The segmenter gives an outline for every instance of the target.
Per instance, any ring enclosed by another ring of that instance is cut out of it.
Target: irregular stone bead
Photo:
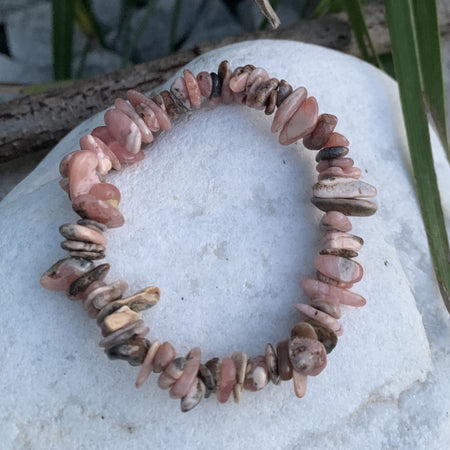
[[[101,126],[94,128],[91,132],[92,136],[97,138],[98,139],[106,145],[108,145],[115,140],[114,138],[109,132],[106,126]]]
[[[155,373],[159,373],[163,370],[173,361],[176,356],[175,350],[172,345],[168,342],[164,342],[160,347],[156,354],[153,364],[153,370]]]
[[[290,361],[294,370],[303,374],[303,375],[316,376],[325,368],[327,362],[326,351],[322,343],[317,340],[306,338],[293,337],[289,341],[288,348]]]
[[[360,168],[353,166],[351,167],[345,167],[341,169],[344,171],[344,175],[351,178],[358,179],[362,176],[361,175],[362,172]]]
[[[135,123],[139,130],[141,135],[141,139],[143,143],[149,143],[153,141],[153,134],[144,121],[137,113],[134,109],[128,102],[121,98],[117,98],[114,103],[115,107],[126,115]]]
[[[73,151],[65,155],[60,162],[59,167],[59,171],[60,175],[64,178],[68,178],[69,174],[69,162],[73,155],[79,151],[81,150],[76,150],[78,151]]]
[[[90,151],[96,154],[98,162],[96,170],[101,175],[106,175],[112,168],[112,163],[110,158],[105,154],[100,146],[95,142],[94,138],[90,135],[85,135],[80,140],[80,145],[81,151]],[[73,151],[72,153],[68,155],[73,155]]]
[[[371,201],[360,199],[327,199],[314,197],[310,200],[316,207],[325,212],[332,211],[337,211],[349,216],[357,216],[364,217],[373,215],[377,209],[377,205]]]
[[[185,367],[186,361],[185,357],[177,357],[168,365],[160,375],[158,379],[158,386],[162,389],[166,390],[171,388],[182,375]]]
[[[142,336],[149,332],[149,328],[145,326],[143,320],[138,320],[132,323],[121,329],[120,329],[104,338],[99,342],[99,346],[107,348],[116,345],[123,343],[137,336]]]
[[[164,102],[162,97],[160,94],[153,92],[150,95],[151,99],[164,111],[166,111]]]
[[[77,251],[71,251],[70,250],[69,255],[73,257],[77,257],[92,260],[97,260],[104,259],[106,255],[105,254],[104,252],[97,252]]]
[[[109,228],[121,227],[124,224],[125,220],[121,213],[116,207],[107,201],[99,200],[95,197],[89,194],[85,194],[72,199],[72,209],[81,217],[97,221],[104,224]]]
[[[350,289],[353,287],[354,283],[345,282],[336,280],[329,277],[328,277],[319,271],[316,271],[316,275],[317,279],[328,284],[346,289]]]
[[[303,398],[305,396],[307,387],[307,375],[304,375],[304,374],[294,370],[293,373],[293,383],[295,395],[299,398]]]
[[[328,277],[338,281],[349,283],[355,283],[360,281],[363,275],[363,269],[360,264],[353,260],[331,255],[319,255],[315,261],[315,268]]]
[[[331,136],[331,135],[337,124],[337,117],[333,115],[329,114],[321,114],[318,118],[317,124],[312,132],[307,136],[303,139],[303,144],[307,149],[316,150],[322,149]]]
[[[252,85],[260,79],[262,79],[262,81],[266,81],[270,78],[266,70],[262,68],[255,68],[255,69],[251,71],[247,80],[246,87],[247,92],[252,86]]]
[[[103,201],[111,202],[112,205],[117,207],[121,200],[121,196],[120,192],[117,187],[111,184],[107,183],[100,183],[95,185],[90,189],[89,194],[95,197],[100,200],[105,200]]]
[[[164,102],[165,108],[168,114],[171,119],[178,119],[180,114],[180,110],[178,108],[169,91],[166,90],[161,92],[161,96]]]
[[[308,305],[302,304],[296,304],[295,308],[305,316],[315,320],[336,333],[338,336],[343,334],[343,329],[339,321],[332,317]]]
[[[278,95],[277,90],[274,90],[270,93],[265,110],[265,114],[268,115],[269,115],[273,114],[276,108],[276,104]]]
[[[320,249],[320,254],[323,255],[331,255],[338,256],[346,258],[354,258],[358,256],[358,253],[352,250],[345,249],[339,248],[325,248],[321,250]]]
[[[336,302],[332,303],[326,300],[319,298],[315,298],[310,301],[312,307],[313,307],[337,319],[341,318],[341,310],[338,303]]]
[[[205,395],[206,389],[205,385],[200,379],[196,378],[194,382],[190,388],[187,394],[181,399],[180,406],[182,412],[187,412],[191,410],[198,405]]]
[[[171,388],[169,394],[171,398],[178,398],[180,399],[186,396],[194,382],[196,383],[198,370],[200,365],[201,351],[197,346],[195,353],[200,353],[193,356],[191,351],[190,353],[191,357],[188,356],[187,360],[185,364],[183,372],[181,376],[175,383]]]
[[[143,103],[139,103],[133,106],[136,112],[142,119],[150,130],[152,132],[157,132],[161,129],[155,113],[147,104]],[[169,115],[169,111],[167,111]]]
[[[86,289],[79,297],[79,299],[83,302],[83,306],[88,312],[89,317],[94,318],[97,316],[98,312],[92,305],[90,301],[87,300],[91,292],[101,287],[105,286],[105,283],[101,279],[90,284]]]
[[[325,233],[321,247],[321,248],[332,249],[340,249],[351,250],[355,252],[359,251],[362,247],[364,243],[363,239],[357,236],[350,234],[332,230]]]
[[[128,164],[132,164],[143,160],[145,156],[144,152],[141,150],[136,153],[129,152],[126,148],[116,141],[114,141],[109,144],[110,149],[116,156],[120,163]]]
[[[278,361],[278,369],[281,380],[286,381],[292,378],[292,366],[289,359],[288,348],[289,339],[278,343],[276,348]]]
[[[93,304],[94,307],[99,310],[106,306],[109,303],[121,298],[124,293],[128,287],[128,283],[121,280],[112,283],[101,287],[91,292],[86,300]]]
[[[120,110],[116,109],[111,109],[106,111],[104,118],[105,123],[109,133],[115,138],[118,143],[131,153],[135,154],[139,152],[141,147],[142,137],[141,133],[137,125],[124,113]]]
[[[66,192],[69,193],[69,179],[67,178],[62,178],[59,182],[60,187]]]
[[[178,105],[186,110],[191,110],[191,105],[189,97],[189,93],[187,89],[185,80],[181,76],[175,79],[170,88],[171,93],[173,98]]]
[[[303,288],[306,294],[311,298],[333,298],[338,300],[340,304],[356,307],[360,307],[366,305],[366,300],[360,295],[350,291],[333,286],[327,284],[315,279],[304,277],[301,282]]]
[[[138,366],[142,363],[147,352],[149,347],[149,341],[144,338],[137,338],[135,339],[131,339],[124,343],[109,347],[105,351],[109,359],[113,360],[116,359],[121,359],[126,361],[132,366]]]
[[[311,339],[317,339],[317,335],[314,329],[309,323],[303,321],[296,324],[295,324],[293,328],[291,330],[291,337],[305,337]]]
[[[229,84],[231,76],[231,66],[227,60],[221,62],[218,68],[218,75],[220,79],[222,84],[221,93],[221,101],[225,104],[229,104],[233,102],[233,97],[232,92],[230,89]]]
[[[151,286],[146,288],[145,288],[131,296],[116,301],[117,304],[125,305],[129,306],[132,310],[137,312],[141,312],[154,306],[158,303],[161,293],[159,288],[155,286]]]
[[[335,147],[339,146],[348,147],[350,144],[346,137],[336,132],[333,132],[330,137],[328,141],[324,144],[324,147]]]
[[[157,352],[161,345],[160,340],[155,340],[151,345],[146,354],[136,380],[135,384],[136,388],[140,388],[144,384],[148,377],[153,371],[153,363]]]
[[[264,81],[258,85],[255,90],[254,99],[254,109],[264,109],[268,103],[270,96],[272,92],[276,92],[276,89],[279,83],[279,80],[275,78],[271,78],[271,79]]]
[[[341,168],[350,167],[354,165],[354,160],[350,158],[343,158],[339,157],[339,158],[332,159],[320,161],[316,166],[316,169],[319,173],[331,167],[339,167]]]
[[[266,365],[269,371],[270,377],[273,384],[279,385],[281,381],[280,378],[278,368],[278,362],[276,352],[272,345],[268,343],[265,348],[265,359]]]
[[[138,314],[126,306],[123,306],[112,314],[108,315],[104,320],[102,324],[102,335],[106,336],[134,322],[140,318]]]
[[[283,127],[279,136],[279,142],[283,145],[289,145],[310,134],[316,125],[318,114],[318,105],[315,97],[309,97],[303,102],[295,113]]]
[[[91,270],[93,266],[92,261],[79,258],[66,258],[58,261],[53,265],[41,276],[40,281],[41,286],[49,290],[53,290],[62,291],[67,289],[71,284],[74,281],[85,273]]]
[[[61,242],[61,247],[66,250],[73,251],[98,252],[103,252],[105,251],[105,247],[101,245],[88,243],[83,241],[70,240],[66,240],[66,241]]]
[[[250,73],[248,72],[244,72],[240,74],[235,76],[233,75],[230,80],[229,85],[231,91],[235,93],[240,93],[244,91],[245,90]]]
[[[337,158],[341,158],[348,154],[349,150],[348,147],[340,146],[335,146],[333,147],[326,147],[322,149],[317,153],[315,158],[316,162],[318,162],[326,160],[331,160]]]
[[[262,77],[257,77],[249,88],[246,89],[245,104],[247,106],[251,108],[256,108],[256,92],[264,81]],[[260,105],[260,107],[256,109],[263,109],[263,105],[262,108]]]
[[[109,147],[106,143],[96,136],[91,135],[96,145],[98,145],[103,153],[111,160],[112,167],[116,170],[120,170],[121,169],[121,165],[119,160],[112,150]]]
[[[205,389],[204,398],[208,398],[212,392],[214,392],[215,388],[215,384],[213,376],[211,372],[205,365],[201,364],[200,363],[198,374],[199,379],[204,383]]]
[[[136,108],[137,105],[142,104],[147,105],[154,113],[159,124],[160,128],[167,131],[171,129],[171,123],[169,117],[165,111],[156,103],[151,99],[140,93],[134,90],[128,90],[127,93],[127,97],[131,104]]]
[[[221,376],[221,364],[222,360],[219,358],[215,357],[206,362],[205,365],[210,371],[213,377],[214,381],[214,388],[213,392],[217,392],[218,389]]]
[[[290,96],[293,92],[293,88],[292,87],[287,81],[282,79],[279,84],[277,90],[277,97],[276,106],[279,107],[283,103],[286,98]]]
[[[103,233],[107,231],[108,228],[103,224],[99,222],[93,220],[85,219],[79,219],[76,224],[82,225],[84,226]]]
[[[344,232],[348,232],[352,230],[352,225],[347,216],[337,211],[328,211],[322,218],[320,222],[320,227],[325,230],[336,230]]]
[[[293,116],[307,98],[307,90],[303,87],[299,87],[280,104],[274,116],[271,128],[271,132],[274,133],[280,131],[287,123]]]
[[[333,350],[337,344],[338,338],[337,334],[332,330],[313,319],[309,318],[306,318],[305,321],[312,325],[317,334],[317,338],[324,346],[326,350],[327,354]]]
[[[270,377],[267,365],[266,366],[265,356],[259,355],[258,356],[254,356],[248,359],[247,366],[246,374],[244,382],[244,389],[254,392],[260,390],[265,387],[270,379]]]
[[[74,198],[80,195],[88,193],[92,186],[100,182],[96,169],[98,164],[98,158],[93,152],[87,151],[78,151],[80,152],[75,152],[69,161],[69,189],[70,197]]]
[[[189,101],[193,108],[200,108],[202,101],[202,95],[196,79],[193,73],[189,70],[185,70],[183,73],[184,75],[184,79],[189,96]]]
[[[320,181],[324,179],[331,178],[337,179],[338,178],[345,178],[346,176],[343,168],[339,167],[330,167],[318,173],[318,181]]]
[[[236,403],[240,402],[241,395],[245,379],[248,359],[246,354],[242,352],[234,352],[231,357],[235,364],[236,370],[236,383],[233,388],[233,396]]]
[[[212,90],[212,86],[213,84],[211,75],[207,72],[203,71],[198,74],[196,78],[198,83],[201,95],[205,98],[208,99],[210,98]]]
[[[234,362],[232,358],[226,357],[222,359],[221,368],[221,375],[217,392],[217,398],[219,403],[223,403],[227,402],[231,394],[236,383],[236,367]]]
[[[221,81],[217,74],[211,71],[210,75],[212,80],[212,88],[208,103],[210,107],[216,107],[218,104],[220,100],[221,90]]]
[[[68,292],[69,297],[75,297],[85,290],[93,282],[99,280],[103,280],[106,276],[109,271],[110,267],[109,263],[105,263],[95,267],[91,270],[87,272],[77,279],[71,283]]]

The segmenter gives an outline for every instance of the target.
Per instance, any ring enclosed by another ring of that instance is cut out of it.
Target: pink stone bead
[[[70,196],[72,199],[80,195],[87,194],[92,186],[100,182],[100,180],[97,174],[96,170],[98,163],[98,159],[95,153],[88,151],[79,151],[72,155],[69,161],[69,188]]]
[[[296,112],[304,102],[307,97],[307,90],[303,87],[299,87],[281,103],[279,107],[275,113],[273,121],[271,128],[271,132],[274,133],[279,131],[283,128]]]
[[[363,269],[361,265],[352,259],[331,255],[319,255],[315,261],[315,267],[323,274],[329,278],[347,283],[355,283],[361,281],[363,274]]]
[[[117,187],[111,184],[107,183],[100,183],[95,185],[90,189],[89,194],[97,198],[97,199],[107,201],[112,200],[118,204],[120,203],[121,197],[120,192]]]
[[[105,152],[103,146],[99,145],[95,138],[91,135],[84,135],[80,140],[80,147],[82,150],[86,150],[94,152],[97,156],[99,161],[99,165],[97,169],[100,174],[105,175],[110,171],[113,165],[110,155],[113,152]]]
[[[332,177],[323,179],[313,186],[313,196],[323,198],[362,198],[373,197],[377,195],[377,191],[375,187],[369,184],[350,177],[340,177],[336,178]]]
[[[86,242],[102,246],[106,246],[107,240],[103,233],[83,225],[77,224],[68,223],[60,226],[59,229],[60,234],[66,238],[66,239]]]
[[[152,132],[156,132],[160,130],[160,126],[155,114],[151,108],[147,105],[143,103],[139,103],[134,107],[136,112],[142,119],[150,130]]]
[[[307,375],[305,375],[299,372],[294,370],[293,373],[293,383],[295,395],[299,398],[303,398],[305,396],[307,387]]]
[[[179,77],[175,79],[170,88],[170,93],[174,99],[178,100],[178,103],[182,105],[186,110],[191,110],[191,105],[190,101],[189,94],[184,78]]]
[[[339,167],[341,168],[350,167],[354,165],[354,160],[350,158],[334,158],[336,159],[327,160],[323,160],[319,162],[316,166],[316,171],[321,172],[331,167]]]
[[[246,72],[245,72],[243,73],[242,73],[237,76],[233,76],[230,78],[229,85],[230,90],[235,93],[239,93],[244,91],[245,90],[250,73]]]
[[[287,123],[284,126],[279,136],[279,141],[281,145],[289,145],[297,141],[310,133],[316,125],[318,116],[318,105],[315,97],[308,97],[302,104]]]
[[[115,170],[119,170],[121,169],[121,165],[119,160],[106,143],[99,138],[95,136],[91,135],[93,138],[96,144],[100,146],[101,149],[109,158],[111,160],[112,166]],[[114,141],[109,141],[112,142]]]
[[[257,355],[259,356],[254,356],[248,359],[247,364],[246,374],[244,382],[244,389],[254,392],[260,390],[265,387],[271,378],[268,368],[266,364],[265,356],[261,355]]]
[[[93,196],[88,194],[84,194],[72,199],[72,209],[83,218],[94,220],[104,224],[110,228],[121,227],[125,221],[120,211],[107,201],[100,200]]]
[[[362,173],[360,168],[356,167],[352,166],[354,167],[349,167],[343,168],[344,176],[350,177],[351,178],[358,179],[361,177],[361,173]]]
[[[160,340],[155,340],[151,345],[146,355],[142,364],[135,383],[136,388],[140,388],[144,383],[153,370],[153,364],[157,353],[161,345]]]
[[[350,144],[346,137],[336,132],[333,132],[330,137],[328,141],[324,144],[324,148],[329,147],[348,147]]]
[[[167,131],[171,129],[171,124],[170,119],[167,113],[158,105],[151,99],[140,93],[134,90],[128,90],[126,96],[135,109],[137,105],[142,103],[150,107],[155,114],[161,129]]]
[[[232,358],[226,357],[222,359],[221,368],[221,374],[220,383],[218,387],[217,396],[219,403],[225,403],[229,398],[231,394],[236,383],[236,367],[234,362]]]
[[[131,105],[126,101],[121,98],[117,98],[114,103],[116,108],[121,111],[129,117],[137,126],[141,134],[141,138],[143,143],[149,143],[153,141],[153,134],[144,121],[137,113]]]
[[[59,182],[60,187],[66,192],[68,193],[69,191],[69,178],[65,177],[66,178],[62,178]]]
[[[165,369],[175,358],[176,354],[175,350],[172,345],[168,342],[164,342],[160,347],[155,356],[154,363],[153,372],[158,373]]]
[[[113,136],[108,131],[106,126],[101,126],[94,128],[91,132],[91,136],[96,137],[101,140],[101,141],[107,145],[111,142],[115,140]]]
[[[268,80],[270,78],[266,70],[262,68],[255,68],[249,75],[246,85],[246,89],[250,89],[251,86],[260,78],[264,81]]]
[[[337,117],[333,115],[329,114],[321,114],[318,118],[317,124],[313,131],[309,135],[304,138],[303,144],[307,149],[316,150],[322,149],[331,136],[332,133],[337,124]]]
[[[357,252],[361,249],[363,244],[363,240],[356,236],[350,234],[332,230],[326,233],[325,233],[321,247],[329,249],[343,249],[352,250]]]
[[[360,295],[348,290],[329,285],[318,280],[306,277],[301,280],[301,284],[306,294],[311,298],[322,298],[326,299],[331,298],[336,298],[339,302],[341,304],[347,305],[355,307],[360,307],[366,305],[366,300]]]
[[[65,155],[62,159],[59,165],[59,171],[60,175],[64,178],[67,178],[69,175],[69,162],[73,155],[79,151],[78,149],[77,151],[73,151]]]
[[[355,283],[351,283],[339,281],[336,280],[328,277],[318,271],[316,271],[316,275],[317,279],[325,283],[338,287],[345,289],[351,289]]]
[[[260,76],[255,79],[250,87],[246,91],[246,105],[251,108],[255,108],[256,106],[256,94],[258,89],[264,81],[264,79]],[[265,108],[263,105],[262,105],[255,109],[257,109],[261,110]]]
[[[335,229],[339,231],[348,232],[352,230],[352,225],[348,217],[341,213],[337,211],[328,211],[322,218],[320,222],[321,229]]]
[[[122,146],[131,153],[135,154],[140,151],[142,138],[138,126],[124,113],[120,110],[116,109],[111,109],[105,112],[104,119],[108,131],[116,140]]]
[[[71,284],[71,283],[93,268],[93,264],[92,261],[78,258],[67,258],[60,260],[47,270],[40,278],[40,284],[46,289],[50,290],[65,291]]]
[[[86,298],[88,297],[91,292],[101,287],[105,286],[106,283],[102,280],[97,280],[89,284],[89,285],[85,290],[80,292],[74,297],[72,297],[68,295],[69,299],[74,300],[81,300],[83,301],[83,305],[86,309],[90,306],[89,302],[85,303]]]
[[[196,78],[190,70],[185,70],[183,72],[190,103],[193,108],[200,108],[202,101],[200,89]]]
[[[294,372],[299,372],[305,375],[315,376],[321,373],[326,366],[327,362],[326,350],[323,344],[319,340],[303,337],[292,337],[289,342],[288,346],[289,356]]]
[[[305,316],[315,320],[320,323],[324,326],[334,331],[338,335],[342,335],[343,330],[341,325],[338,320],[323,312],[315,308],[305,304],[295,304],[295,308],[300,312],[305,315]]]
[[[199,369],[200,363],[201,351],[200,356],[196,355],[190,359],[188,359],[184,367],[183,373],[181,376],[172,387],[169,394],[171,398],[178,398],[180,399],[187,395],[192,385],[197,379],[197,374]],[[200,350],[199,348],[196,349]]]
[[[199,86],[200,92],[203,97],[207,99],[211,96],[212,88],[212,80],[211,76],[208,72],[204,71],[202,71],[197,75],[196,79]]]
[[[140,161],[144,159],[145,155],[141,149],[138,153],[132,153],[128,151],[118,142],[114,141],[109,144],[109,147],[116,156],[121,163],[128,164],[132,164]]]

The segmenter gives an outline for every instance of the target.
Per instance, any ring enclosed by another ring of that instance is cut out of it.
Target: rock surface
[[[378,187],[378,212],[374,217],[353,219],[353,232],[366,242],[357,259],[364,266],[365,276],[355,289],[367,298],[367,306],[358,310],[342,306],[344,334],[328,359],[327,368],[316,378],[310,378],[305,398],[296,399],[291,381],[268,386],[259,393],[243,392],[240,405],[229,402],[222,405],[212,396],[187,415],[179,411],[179,403],[157,388],[157,376],[152,374],[140,391],[133,386],[139,369],[107,359],[97,344],[102,336],[78,303],[69,301],[63,294],[45,291],[39,286],[39,276],[66,253],[59,246],[58,226],[76,218],[59,184],[58,165],[63,155],[76,149],[79,137],[103,123],[99,114],[70,133],[31,174],[0,203],[0,279],[2,287],[2,313],[0,317],[0,367],[3,390],[0,405],[0,438],[5,448],[139,448],[156,441],[163,448],[219,448],[445,448],[450,445],[448,388],[450,323],[434,280],[426,239],[414,191],[396,85],[390,78],[359,60],[323,48],[286,41],[256,41],[229,46],[200,57],[187,67],[195,73],[216,70],[219,62],[228,58],[233,68],[248,62],[266,68],[271,76],[287,79],[295,88],[303,84],[318,100],[320,112],[338,116],[337,130],[351,139],[350,155],[362,170],[361,180]],[[314,182],[315,153],[296,145],[281,148],[265,114],[238,106],[221,106],[212,111],[205,108],[188,115],[152,143],[143,161],[107,178],[121,189],[125,226],[108,232],[107,262],[112,265],[107,281],[123,279],[130,284],[129,294],[153,283],[163,290],[159,304],[144,314],[151,340],[171,340],[180,356],[196,345],[202,349],[204,362],[215,356],[225,357],[240,349],[251,355],[263,354],[266,343],[284,340],[299,317],[292,304],[307,300],[300,286],[300,277],[313,275],[320,239],[318,223],[322,214],[309,203]],[[436,141],[436,158],[447,216],[450,210],[448,166]]]

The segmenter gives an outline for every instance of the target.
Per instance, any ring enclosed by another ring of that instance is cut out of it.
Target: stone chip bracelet
[[[326,366],[328,353],[332,351],[343,331],[339,321],[341,314],[340,304],[359,307],[366,303],[365,298],[349,290],[363,277],[363,267],[354,260],[363,245],[362,238],[349,233],[353,228],[347,216],[370,216],[376,212],[376,204],[366,199],[377,195],[374,187],[360,180],[361,171],[347,155],[349,143],[345,136],[336,132],[337,118],[330,114],[319,114],[317,100],[303,87],[293,89],[288,82],[270,77],[264,69],[249,65],[232,70],[227,60],[219,64],[217,73],[200,72],[196,77],[189,69],[173,82],[170,89],[148,97],[133,90],[127,92],[128,101],[118,98],[104,116],[105,125],[96,128],[80,139],[80,149],[67,154],[60,163],[61,186],[68,194],[74,210],[82,219],[75,224],[63,224],[59,230],[64,239],[60,246],[69,253],[69,257],[59,260],[39,280],[45,289],[65,291],[70,300],[80,300],[91,318],[95,318],[103,336],[99,344],[110,359],[123,359],[133,366],[141,366],[135,385],[140,388],[151,373],[159,373],[158,386],[169,391],[170,397],[180,399],[182,412],[191,410],[203,399],[215,393],[220,403],[227,402],[231,395],[239,402],[243,390],[259,391],[271,381],[275,384],[292,379],[296,397],[302,397],[306,394],[307,376],[317,376]],[[301,140],[307,149],[316,150],[318,181],[313,187],[312,203],[325,213],[320,222],[323,238],[315,264],[316,278],[303,278],[302,286],[311,304],[295,304],[303,319],[295,324],[286,340],[273,345],[268,343],[263,354],[249,357],[241,351],[202,363],[200,349],[196,346],[185,357],[178,356],[170,342],[150,341],[144,337],[150,331],[140,316],[141,312],[156,305],[160,297],[160,289],[152,285],[126,298],[127,283],[121,280],[110,283],[104,281],[110,267],[107,263],[95,265],[95,261],[105,258],[107,229],[122,226],[125,221],[118,208],[122,196],[117,188],[103,180],[110,170],[120,170],[123,164],[136,163],[145,157],[144,151],[160,131],[170,131],[172,121],[206,103],[211,109],[221,103],[238,103],[274,115],[271,131],[279,134],[279,144],[289,145]]]

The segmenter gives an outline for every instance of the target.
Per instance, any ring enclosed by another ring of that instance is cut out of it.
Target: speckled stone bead
[[[315,320],[310,318],[306,318],[305,321],[312,325],[317,335],[317,339],[323,344],[326,350],[327,354],[331,353],[337,344],[338,338],[337,334],[332,330],[326,327],[320,323]]]
[[[201,364],[200,363],[198,374],[199,379],[204,383],[205,389],[204,397],[207,398],[215,391],[215,383],[214,378],[211,372],[205,365]]]
[[[159,340],[155,340],[151,345],[146,354],[144,359],[135,384],[136,388],[140,388],[144,384],[148,377],[153,371],[153,363],[157,352],[161,344]]]
[[[267,101],[265,112],[266,115],[270,115],[274,113],[276,108],[276,104],[278,96],[278,94],[277,90],[272,90]]]
[[[246,374],[244,382],[244,389],[254,392],[263,389],[267,384],[271,378],[269,372],[268,368],[266,364],[265,356],[259,355],[258,356],[254,356],[248,359],[247,366]]]
[[[184,73],[184,78],[186,86],[188,93],[190,103],[192,108],[198,108],[201,106],[202,100],[200,89],[198,84],[196,78],[190,70],[184,70],[183,75]]]
[[[204,383],[200,379],[196,378],[195,382],[192,385],[186,396],[181,399],[180,406],[182,412],[187,412],[191,410],[198,405],[205,395],[206,389]]]
[[[232,358],[226,357],[222,359],[221,368],[221,375],[217,392],[217,398],[219,403],[223,403],[227,402],[231,394],[236,383],[236,367],[234,362]]]
[[[89,303],[93,304],[94,307],[99,310],[108,304],[116,300],[120,299],[129,286],[125,281],[117,281],[108,285],[100,287],[94,290],[88,295],[87,299]]]
[[[161,96],[163,100],[165,107],[167,113],[171,119],[175,120],[179,118],[180,112],[180,111],[172,97],[169,91],[165,90],[161,92]]]
[[[303,304],[296,304],[295,307],[304,316],[315,320],[336,333],[338,336],[343,334],[343,329],[341,324],[336,319],[309,305]]]
[[[107,336],[99,342],[99,346],[102,347],[107,348],[124,343],[128,340],[138,336],[144,337],[148,333],[149,329],[144,324],[143,320],[138,320],[115,332]]]
[[[279,107],[284,101],[284,100],[292,94],[293,90],[292,86],[285,80],[282,79],[279,84],[277,90],[277,97],[276,106]]]
[[[209,99],[211,95],[212,89],[213,84],[211,75],[207,72],[203,71],[198,74],[196,78],[197,80],[202,97]]]
[[[323,216],[320,222],[320,229],[329,231],[334,230],[345,232],[348,232],[352,230],[352,225],[347,216],[337,211],[329,211]]]
[[[284,340],[286,341],[279,342],[276,347],[278,360],[278,367],[280,378],[284,381],[292,379],[292,367],[291,363],[289,359],[288,350],[288,346],[289,340]]]
[[[169,342],[164,342],[160,347],[157,352],[153,364],[153,370],[155,373],[159,373],[163,370],[172,362],[176,355],[175,349],[173,347]]]
[[[221,101],[225,104],[229,104],[233,102],[233,94],[229,87],[230,79],[232,74],[231,67],[228,61],[222,61],[218,68],[218,76],[221,82]]]
[[[45,289],[54,290],[58,290],[65,291],[71,284],[74,281],[87,272],[89,272],[93,267],[92,261],[80,258],[74,258],[72,257],[59,260],[46,271],[40,278],[40,283]]]
[[[93,220],[85,219],[81,219],[77,221],[77,224],[84,226],[103,233],[107,231],[108,228],[103,224],[99,222]]]
[[[133,311],[127,306],[123,306],[116,311],[112,314],[106,317],[102,324],[102,335],[106,336],[138,320],[140,315]]]
[[[108,358],[112,360],[117,359],[125,360],[132,366],[139,366],[143,361],[146,353],[147,353],[149,345],[149,341],[144,338],[134,338],[136,339],[131,339],[124,343],[119,344],[105,349],[105,353],[107,354]]]
[[[316,162],[319,162],[325,160],[330,160],[335,158],[339,158],[343,157],[348,154],[349,150],[348,147],[345,147],[340,146],[336,147],[329,147],[323,148],[317,153],[315,158]]]
[[[178,106],[182,109],[187,110],[191,110],[191,104],[189,99],[189,95],[184,78],[180,77],[175,79],[170,88],[170,92],[174,100]]]
[[[288,349],[290,361],[294,370],[304,375],[317,376],[325,367],[327,362],[326,351],[322,343],[317,340],[306,338],[293,337],[289,340]]]
[[[316,126],[312,132],[307,136],[303,139],[303,144],[307,149],[316,150],[322,149],[331,136],[332,133],[337,124],[337,117],[333,115],[329,114],[321,114],[318,118]]]
[[[291,337],[305,337],[311,339],[317,339],[317,335],[314,329],[311,325],[306,322],[301,321],[295,324],[293,328],[291,330]]]
[[[109,133],[116,139],[118,143],[131,153],[138,153],[141,147],[142,136],[137,125],[123,112],[117,109],[110,109],[105,113],[104,120]]]
[[[311,306],[337,319],[341,319],[341,310],[338,302],[331,302],[324,299],[319,298],[315,298],[310,300]]]
[[[279,385],[281,381],[278,369],[278,361],[276,352],[272,345],[268,343],[265,348],[265,359],[266,365],[269,371],[270,377],[273,384]]]
[[[349,216],[353,216],[366,217],[375,214],[377,208],[376,204],[368,200],[360,199],[341,199],[339,198],[329,199],[314,197],[310,200],[316,207],[325,212],[332,211],[337,211]]]
[[[235,403],[240,403],[241,395],[243,388],[247,367],[248,358],[246,354],[242,352],[234,352],[231,358],[232,358],[235,364],[236,370],[236,382],[233,388],[233,395]]]
[[[77,296],[82,292],[93,282],[99,280],[103,280],[106,276],[111,266],[107,263],[97,266],[74,281],[71,284],[68,290],[68,294],[69,298],[73,298]]]
[[[339,146],[348,147],[350,144],[347,138],[341,134],[336,132],[333,132],[330,137],[328,141],[325,143],[324,147],[337,147]]]
[[[275,133],[281,130],[292,117],[300,107],[307,98],[307,90],[303,87],[298,88],[279,105],[274,117],[271,128],[271,132]]]

